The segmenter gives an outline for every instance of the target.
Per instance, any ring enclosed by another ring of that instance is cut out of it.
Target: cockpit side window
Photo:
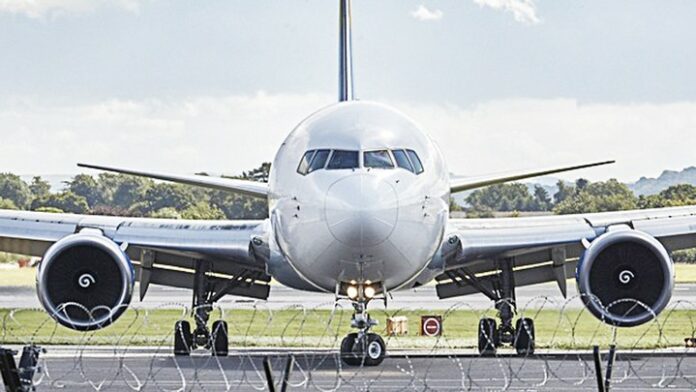
[[[323,169],[330,154],[330,150],[325,149],[323,150],[317,150],[310,164],[308,172],[310,173],[320,169]]]
[[[394,164],[387,150],[380,150],[378,151],[365,151],[363,157],[364,161],[363,163],[365,168],[374,168],[389,169],[394,168]]]
[[[401,168],[405,169],[411,172],[415,172],[415,171],[405,151],[403,150],[393,150],[392,152],[396,161],[398,167]]]
[[[359,167],[359,155],[358,151],[338,150],[334,150],[326,169],[354,169]]]
[[[302,158],[297,170],[299,174],[305,175],[309,172],[310,164],[315,153],[315,150],[311,150],[306,152]]]
[[[422,164],[416,152],[412,150],[406,150],[414,169],[416,174],[421,174],[424,170]]]

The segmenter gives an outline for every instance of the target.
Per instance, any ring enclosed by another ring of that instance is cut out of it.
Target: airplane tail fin
[[[339,23],[340,23],[339,38],[339,101],[350,101],[355,99],[354,95],[353,80],[352,53],[352,38],[351,27],[352,23],[351,16],[351,0],[340,0]]]

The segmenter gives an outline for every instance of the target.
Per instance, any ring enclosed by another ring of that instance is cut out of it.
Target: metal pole
[[[605,388],[603,380],[602,371],[601,358],[598,346],[593,346],[593,356],[594,360],[596,377],[597,381],[598,389],[599,392],[605,392]]]
[[[282,381],[281,386],[281,392],[286,392],[287,388],[288,388],[290,375],[292,370],[294,366],[294,362],[295,360],[294,355],[291,354],[287,359]]]
[[[607,368],[605,380],[605,384],[604,382],[606,392],[610,391],[610,386],[613,366],[616,354],[616,346],[612,344],[613,345],[610,345],[609,355],[607,361]]]
[[[273,378],[272,369],[270,359],[268,356],[264,358],[263,363],[264,371],[267,379],[267,383],[269,392],[275,392],[275,386]]]

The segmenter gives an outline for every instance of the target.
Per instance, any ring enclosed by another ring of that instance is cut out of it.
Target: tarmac
[[[335,352],[326,350],[267,350],[262,348],[231,353],[228,357],[216,358],[200,352],[188,357],[175,357],[157,348],[120,348],[98,347],[83,348],[54,346],[48,347],[40,362],[42,370],[35,378],[38,391],[52,390],[71,391],[179,391],[199,390],[216,391],[256,391],[269,390],[263,362],[268,357],[275,389],[280,391],[285,367],[291,354],[295,360],[289,375],[287,390],[333,391],[452,390],[490,390],[597,391],[593,357],[586,351],[567,352],[545,351],[529,357],[519,357],[508,351],[496,357],[481,357],[474,352],[438,353],[423,351],[395,351],[378,367],[347,367],[341,363]],[[672,391],[696,390],[696,353],[683,348],[674,350],[618,352],[612,371],[611,390],[643,391],[662,388]],[[602,374],[606,373],[606,355],[602,362]]]

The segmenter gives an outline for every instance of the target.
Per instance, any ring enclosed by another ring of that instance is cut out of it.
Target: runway
[[[434,286],[430,285],[416,289],[394,292],[388,302],[388,307],[392,309],[447,309],[453,306],[462,306],[466,309],[488,309],[492,307],[492,302],[482,294],[441,300],[437,298]],[[584,306],[578,297],[574,282],[568,281],[568,300],[563,298],[556,284],[552,283],[517,288],[517,302],[520,307],[528,306],[537,308],[542,302],[545,308],[559,308],[578,309]],[[265,308],[278,309],[299,306],[309,309],[320,308],[332,308],[334,295],[304,292],[273,284],[268,301],[260,301]],[[152,285],[142,303],[134,296],[131,305],[141,308],[160,308],[190,306],[193,293],[189,290]],[[40,306],[34,287],[0,287],[0,308],[38,308]],[[696,284],[677,284],[673,293],[672,302],[681,301],[696,301]],[[237,305],[251,303],[256,301],[239,297],[227,296],[218,302],[223,308],[233,308]],[[372,306],[382,307],[381,302],[375,302]],[[133,293],[138,293],[137,283]]]
[[[44,370],[36,378],[39,390],[102,391],[119,391],[132,390],[153,391],[198,390],[219,391],[232,390],[255,391],[268,390],[263,361],[267,356],[270,360],[273,379],[278,387],[289,356],[294,355],[295,363],[290,373],[288,390],[357,391],[414,390],[536,390],[551,391],[576,390],[597,391],[593,360],[588,352],[546,352],[528,357],[505,354],[495,357],[480,357],[473,353],[461,353],[456,356],[444,354],[433,355],[427,352],[399,351],[391,353],[381,366],[349,368],[341,363],[335,352],[317,350],[265,352],[261,349],[232,353],[229,357],[216,358],[201,354],[190,357],[175,357],[156,349],[140,348],[90,348],[83,350],[73,347],[49,347],[40,363]],[[696,386],[696,354],[683,349],[649,352],[619,352],[613,368],[612,390],[641,391],[660,387],[675,391],[693,390]]]

